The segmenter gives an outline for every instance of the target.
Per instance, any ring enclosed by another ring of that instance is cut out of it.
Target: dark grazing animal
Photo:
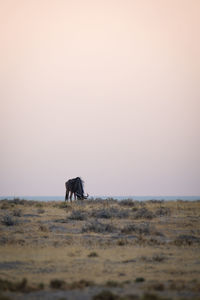
[[[84,182],[83,181],[80,177],[75,177],[77,178],[69,179],[65,184],[66,190],[65,201],[69,199],[72,201],[72,197],[74,193],[74,200],[78,199],[79,200],[87,199],[89,195],[87,193],[87,196],[84,195],[84,191],[83,186]]]

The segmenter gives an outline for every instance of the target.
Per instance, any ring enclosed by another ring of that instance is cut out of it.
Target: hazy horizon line
[[[90,199],[92,197],[127,197],[185,197],[200,197],[200,195],[196,195],[194,194],[190,195],[178,194],[174,194],[162,195],[164,194],[156,195],[149,194],[137,195],[138,194],[130,195],[113,195],[101,194],[99,195],[89,195]],[[45,194],[47,195],[1,195],[0,198],[5,198],[7,197],[12,198],[29,197],[65,197],[65,195],[49,195]]]

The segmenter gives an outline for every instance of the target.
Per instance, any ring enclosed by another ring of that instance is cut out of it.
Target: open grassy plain
[[[104,200],[99,199],[80,201],[75,203],[53,202],[41,202],[16,199],[0,201],[0,299],[55,299],[116,300],[141,299],[145,300],[172,299],[200,299],[200,201],[153,201],[141,202],[129,200],[118,202],[112,199]]]

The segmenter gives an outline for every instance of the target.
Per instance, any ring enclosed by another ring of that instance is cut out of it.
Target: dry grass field
[[[200,299],[200,201],[154,201],[140,202],[127,199],[120,202],[112,199],[103,200],[99,199],[80,201],[75,203],[53,202],[41,202],[16,199],[0,201],[0,299],[55,299],[116,300],[141,299],[145,300],[172,299]]]

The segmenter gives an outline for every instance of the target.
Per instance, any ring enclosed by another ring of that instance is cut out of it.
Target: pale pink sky
[[[0,182],[0,195],[64,195],[64,182],[71,177],[81,176],[86,181],[86,191],[91,195],[200,195],[200,42],[200,0],[89,0],[0,0],[0,99],[1,103],[0,120],[1,131]]]

